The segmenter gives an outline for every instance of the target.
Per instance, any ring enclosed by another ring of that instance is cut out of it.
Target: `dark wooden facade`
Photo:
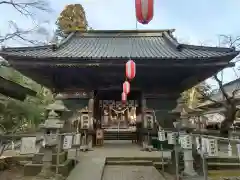
[[[129,59],[133,59],[136,63],[137,70],[136,77],[131,83],[131,89],[142,92],[143,96],[147,99],[147,106],[157,109],[161,109],[158,113],[162,112],[162,108],[167,112],[175,107],[175,102],[181,92],[193,86],[211,76],[220,70],[228,66],[233,66],[230,62],[233,58],[237,56],[238,52],[231,48],[224,48],[197,46],[182,44],[178,43],[172,34],[174,30],[154,30],[150,31],[142,30],[112,30],[102,31],[95,30],[86,32],[73,32],[59,44],[55,44],[44,46],[32,47],[4,48],[0,53],[13,67],[25,75],[53,90],[57,92],[63,92],[83,90],[87,92],[95,90],[112,89],[121,89],[124,79],[125,64]]]

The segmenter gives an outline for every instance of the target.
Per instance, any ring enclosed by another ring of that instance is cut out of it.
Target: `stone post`
[[[93,94],[92,97],[89,99],[88,108],[89,122],[90,120],[89,125],[89,130],[92,131],[93,131],[93,117],[94,119],[93,115],[94,107],[94,103]],[[92,133],[90,134],[88,134],[87,137],[88,150],[92,150],[93,144],[93,137]]]
[[[186,134],[184,138],[184,142],[185,144],[183,148],[183,152],[184,158],[183,156],[184,162],[184,175],[189,176],[196,176],[197,174],[193,167],[193,163],[194,161],[192,153],[193,153],[192,150],[192,136],[188,134]]]
[[[193,130],[192,123],[191,125],[189,121],[188,110],[189,110],[186,106],[184,109],[183,107],[180,118],[181,120],[181,130],[185,132],[186,134],[184,137],[184,142],[185,144],[183,148],[183,152],[184,166],[184,175],[189,176],[196,176],[197,174],[193,167],[193,161],[194,163],[193,154],[193,145],[192,136],[188,133]]]

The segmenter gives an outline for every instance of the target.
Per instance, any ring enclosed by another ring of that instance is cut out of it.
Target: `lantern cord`
[[[133,36],[132,38],[129,38],[129,43],[131,44],[131,48],[129,53],[128,51],[129,60],[131,60],[131,54],[132,56],[134,42],[136,39],[137,38]]]
[[[138,29],[138,22],[136,18],[136,22],[135,27],[137,31]]]

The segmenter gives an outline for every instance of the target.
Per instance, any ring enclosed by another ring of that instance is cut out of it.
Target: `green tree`
[[[21,131],[24,131],[28,129],[35,129],[39,123],[43,120],[45,111],[44,107],[52,101],[53,97],[50,91],[44,87],[36,83],[30,79],[24,76],[17,71],[13,69],[5,67],[0,67],[4,71],[1,71],[1,75],[9,80],[31,89],[37,92],[36,97],[28,96],[24,101],[20,101],[13,99],[5,97],[2,95],[0,95],[0,127],[1,131],[12,132],[16,128]]]

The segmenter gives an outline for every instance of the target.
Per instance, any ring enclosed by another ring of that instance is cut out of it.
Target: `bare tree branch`
[[[43,42],[36,40],[32,40],[27,37],[29,35],[34,33],[38,33],[42,34],[47,35],[46,32],[47,34],[46,30],[44,33],[43,27],[41,27],[38,25],[30,29],[25,30],[18,27],[16,23],[11,21],[9,23],[11,30],[12,28],[12,33],[8,33],[3,36],[0,35],[0,44],[8,40],[12,39],[17,40],[21,40],[29,43],[33,45],[45,44]]]
[[[23,15],[28,18],[31,18],[33,21],[35,18],[35,14],[36,10],[43,12],[47,12],[47,13],[51,12],[51,10],[49,5],[48,0],[6,0],[2,1],[0,0],[0,5],[7,5],[11,6],[19,12],[19,14]],[[43,42],[35,40],[32,40],[32,38],[29,38],[29,35],[38,34],[47,36],[47,31],[42,29],[44,29],[44,28],[37,25],[30,29],[25,29],[19,28],[17,24],[15,22],[11,21],[9,23],[9,28],[12,30],[6,34],[2,35],[0,33],[0,44],[8,40],[18,40],[26,42],[35,45],[44,44]]]
[[[47,12],[51,12],[51,8],[50,10],[48,1],[44,0],[31,0],[24,2],[19,2],[12,0],[9,0],[5,1],[0,1],[0,5],[9,5],[16,9],[19,13],[25,16],[29,17],[33,17],[34,15],[33,11],[36,10],[44,11]]]
[[[240,46],[240,36],[234,37],[231,35],[220,35],[220,38],[224,38],[223,39],[221,42],[221,44],[225,45],[229,47],[234,47],[239,48]]]
[[[223,86],[223,84],[221,80],[216,76],[218,75],[214,75],[214,78],[217,82],[219,86],[219,88],[221,91],[221,92],[226,100],[227,101],[229,102],[227,103],[231,103],[230,98],[231,98],[226,92]]]

